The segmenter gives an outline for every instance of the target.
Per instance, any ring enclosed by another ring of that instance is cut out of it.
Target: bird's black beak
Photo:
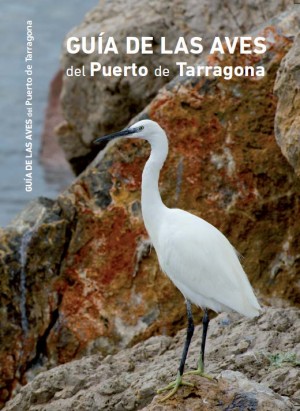
[[[120,131],[98,138],[93,141],[93,144],[97,144],[102,142],[105,141],[109,141],[115,139],[115,138],[124,137],[134,134],[139,131],[139,128],[127,128]]]

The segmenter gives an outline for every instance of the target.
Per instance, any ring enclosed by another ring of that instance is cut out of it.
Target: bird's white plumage
[[[162,270],[166,273],[186,298],[198,306],[209,308],[217,312],[234,310],[248,317],[258,315],[260,307],[252,290],[251,286],[234,249],[224,235],[213,226],[204,220],[182,210],[169,208],[165,215],[155,247]]]
[[[168,141],[165,133],[157,123],[149,120],[143,120],[130,127],[138,131],[127,137],[138,137],[147,140],[151,145],[151,154],[144,168],[142,182],[142,211],[145,225],[155,248],[162,269],[169,277],[187,299],[203,308],[210,308],[216,312],[234,310],[250,318],[259,314],[260,306],[233,247],[224,235],[213,226],[201,218],[180,209],[169,209],[162,203],[158,186],[159,173],[168,153]]]

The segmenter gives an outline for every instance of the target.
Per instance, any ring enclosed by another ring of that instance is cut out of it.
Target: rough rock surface
[[[185,329],[178,333],[174,338],[163,336],[154,337],[129,349],[122,350],[117,355],[104,357],[96,355],[66,364],[39,375],[30,383],[21,389],[14,399],[7,404],[4,411],[28,411],[125,410],[188,410],[211,411],[216,410],[287,411],[300,409],[300,362],[295,359],[300,356],[300,311],[295,309],[279,309],[267,308],[259,318],[251,320],[242,319],[237,315],[222,314],[211,321],[207,345],[207,371],[218,380],[211,381],[195,376],[185,376],[186,380],[195,383],[194,387],[181,387],[175,396],[164,403],[158,403],[163,395],[156,396],[156,389],[165,385],[175,376],[185,336]],[[186,369],[194,368],[198,358],[201,332],[199,325],[195,331]]]
[[[159,269],[154,250],[150,248],[140,214],[140,186],[142,170],[150,148],[141,141],[118,141],[102,152],[91,167],[77,179],[67,192],[54,201],[41,200],[25,211],[15,224],[6,230],[1,230],[0,269],[1,307],[0,314],[1,402],[7,400],[14,387],[20,382],[25,383],[28,374],[90,354],[101,352],[108,354],[155,334],[172,334],[181,327],[185,311],[182,297]],[[299,256],[300,222],[294,217],[299,215],[299,180],[276,144],[273,131],[276,100],[272,91],[277,70],[281,60],[292,44],[291,33],[300,29],[297,17],[292,13],[279,17],[263,31],[268,39],[268,50],[261,62],[254,56],[250,63],[263,64],[268,72],[264,78],[236,78],[229,82],[222,79],[186,78],[173,82],[156,97],[143,114],[157,121],[165,128],[170,140],[170,154],[161,175],[161,193],[168,206],[182,208],[201,216],[223,231],[239,251],[245,256],[244,265],[251,281],[261,298],[282,298],[299,305]],[[237,64],[243,64],[245,59],[236,55]],[[221,64],[231,63],[224,59]]]
[[[13,223],[4,230],[0,230],[0,259],[1,263],[0,288],[1,292],[0,331],[0,405],[8,398],[17,380],[24,383],[23,377],[27,367],[33,366],[46,349],[46,338],[58,315],[57,306],[59,302],[55,286],[58,271],[67,246],[66,233],[67,225],[66,221],[60,218],[59,213],[53,210],[53,201],[46,199],[41,199],[29,205]],[[49,247],[53,248],[50,254],[46,251]],[[32,254],[27,250],[32,246]]]
[[[61,70],[59,70],[51,81],[45,118],[44,127],[42,135],[41,151],[40,154],[41,163],[48,168],[54,168],[69,169],[69,165],[65,158],[64,153],[58,142],[57,136],[55,132],[55,127],[63,121],[63,117],[60,102],[60,97],[62,86],[62,78],[63,74]]]
[[[300,67],[299,63],[300,59],[300,32],[295,40],[293,45],[281,63],[277,76],[274,89],[278,99],[275,122],[275,134],[277,142],[281,149],[283,154],[287,159],[294,169],[298,177],[300,177],[300,91]]]
[[[166,55],[161,54],[159,45],[161,36],[166,37],[167,48],[173,50],[179,37],[184,36],[187,41],[194,36],[200,36],[206,51],[215,35],[239,35],[244,34],[281,12],[291,3],[286,0],[274,0],[268,3],[263,0],[247,1],[238,0],[234,2],[219,0],[215,1],[205,0],[148,1],[132,0],[129,8],[127,2],[117,1],[101,1],[93,11],[89,13],[81,24],[70,32],[67,37],[97,36],[104,31],[104,45],[109,36],[113,36],[119,49],[118,56],[111,53],[100,55],[96,52],[89,54],[82,53],[74,54],[67,53],[65,45],[62,61],[63,70],[71,66],[78,68],[85,66],[86,77],[65,77],[62,95],[62,105],[66,123],[61,126],[58,132],[61,144],[75,172],[78,173],[84,169],[95,155],[95,150],[91,150],[90,142],[97,136],[119,129],[126,125],[131,118],[142,110],[151,100],[163,85],[171,80],[178,71],[174,61],[183,60],[189,62],[195,62],[197,56],[192,54]],[[100,75],[88,76],[90,61],[99,61],[103,65],[130,65],[134,63],[147,66],[150,74],[145,77],[104,77]],[[124,45],[126,36],[154,36],[154,54],[140,54],[126,55]],[[171,71],[168,77],[156,77],[153,73],[154,68],[161,65]]]

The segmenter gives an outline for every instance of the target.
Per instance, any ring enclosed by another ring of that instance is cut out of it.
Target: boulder
[[[156,389],[165,385],[175,377],[186,331],[182,330],[173,338],[165,336],[153,337],[129,349],[122,350],[117,354],[104,357],[98,354],[65,364],[40,374],[31,382],[22,388],[16,396],[5,406],[4,411],[69,411],[84,410],[93,411],[142,410],[146,411],[190,410],[213,411],[217,410],[294,411],[300,406],[300,368],[296,358],[300,353],[299,337],[300,321],[300,311],[295,309],[280,309],[266,308],[259,319],[247,320],[235,315],[222,314],[211,321],[207,344],[206,371],[217,379],[212,381],[196,376],[185,376],[186,380],[193,383],[194,387],[181,387],[172,398],[162,403],[158,402],[164,395],[156,395]],[[200,326],[197,326],[191,346],[186,369],[195,368],[200,348]]]
[[[45,114],[44,126],[42,134],[40,157],[42,165],[48,169],[53,170],[61,169],[66,172],[70,169],[69,163],[66,161],[63,150],[59,144],[55,129],[63,120],[63,118],[60,101],[60,96],[62,88],[62,78],[63,74],[60,69],[55,75],[50,84],[46,113]]]
[[[300,32],[295,39],[293,45],[282,61],[277,74],[274,90],[278,98],[275,121],[275,134],[276,140],[283,154],[294,169],[297,176],[300,177],[300,92],[300,68],[299,64],[300,56]]]
[[[40,360],[47,352],[47,339],[49,332],[57,320],[60,295],[58,291],[58,277],[60,265],[68,245],[67,226],[66,222],[53,207],[54,202],[48,199],[40,198],[28,206],[11,225],[4,230],[0,230],[1,247],[0,252],[0,299],[1,303],[0,318],[0,407],[9,397],[13,388],[20,382],[25,383],[24,375],[27,369],[36,366]],[[49,255],[47,248],[51,250]]]
[[[162,55],[158,46],[161,37],[166,37],[167,48],[173,50],[180,36],[184,36],[187,42],[194,36],[201,36],[205,51],[211,43],[213,37],[226,35],[233,36],[245,34],[286,9],[290,2],[286,0],[274,0],[268,3],[262,0],[246,1],[238,0],[233,4],[219,0],[213,2],[206,0],[148,1],[132,0],[129,4],[120,0],[100,2],[93,11],[87,14],[83,22],[66,36],[91,37],[102,34],[104,46],[109,36],[113,37],[118,47],[119,55],[110,53],[99,55],[97,51],[91,54],[80,53],[76,54],[69,54],[64,43],[62,62],[63,71],[72,66],[76,68],[85,67],[85,76],[64,76],[62,95],[62,105],[65,121],[58,130],[59,139],[68,160],[76,174],[80,173],[97,153],[90,143],[94,138],[122,128],[151,101],[161,87],[172,79],[178,72],[175,62],[183,58],[186,62],[194,63],[197,57],[193,54],[170,54]],[[89,77],[89,65],[91,61],[98,61],[103,65],[130,65],[135,62],[139,66],[145,65],[149,70],[149,75],[145,77],[136,77],[130,74],[125,77],[103,77],[99,75]],[[126,36],[154,36],[154,54],[125,54],[125,40]],[[153,71],[159,65],[170,70],[169,76],[155,77]]]
[[[183,298],[166,276],[161,273],[142,221],[140,209],[140,186],[142,170],[150,149],[144,141],[125,140],[115,142],[102,151],[91,166],[75,180],[71,187],[54,201],[41,199],[30,205],[10,227],[0,231],[1,306],[0,315],[1,401],[5,402],[19,383],[23,383],[41,370],[93,353],[111,354],[156,334],[173,334],[182,327],[185,314]],[[275,77],[282,58],[292,45],[291,33],[299,31],[299,21],[296,13],[288,12],[273,20],[262,31],[268,41],[268,50],[263,58],[249,57],[249,64],[259,64],[265,67],[267,75],[262,78],[233,78],[230,82],[220,78],[183,78],[175,80],[162,90],[141,115],[157,121],[167,132],[170,142],[170,154],[161,175],[160,186],[163,199],[168,206],[182,208],[202,217],[219,228],[245,257],[243,265],[262,302],[285,305],[299,303],[299,254],[300,222],[294,217],[299,215],[299,181],[276,143],[273,131],[276,101],[273,91]],[[236,64],[244,64],[243,56],[235,56]],[[220,64],[232,64],[227,56]]]

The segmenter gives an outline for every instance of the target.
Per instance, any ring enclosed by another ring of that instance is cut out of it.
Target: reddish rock
[[[280,297],[294,304],[299,304],[299,289],[297,283],[299,272],[299,242],[300,226],[294,218],[299,212],[299,183],[276,143],[273,130],[276,100],[272,92],[277,68],[293,41],[283,34],[294,17],[290,15],[261,32],[269,41],[267,54],[260,60],[256,57],[247,57],[248,64],[264,64],[267,71],[265,78],[233,78],[230,82],[222,79],[185,78],[172,83],[158,95],[143,114],[158,122],[166,131],[170,140],[170,153],[160,178],[162,197],[168,206],[182,208],[199,215],[221,229],[245,258],[244,265],[252,283],[264,300]],[[77,343],[76,354],[100,348],[103,352],[146,338],[151,333],[172,332],[184,314],[182,299],[166,277],[159,272],[154,250],[146,254],[146,235],[139,211],[141,173],[149,151],[147,144],[141,141],[124,140],[117,142],[98,156],[93,165],[75,182],[70,191],[70,198],[77,211],[76,224],[61,272],[68,284],[63,295],[57,327],[50,334],[48,340],[51,353],[57,352],[58,357],[68,360],[68,353],[73,353],[73,339],[64,340],[65,327]],[[219,64],[229,65],[234,63],[233,58],[226,57]],[[246,59],[238,56],[238,64],[244,64]]]

